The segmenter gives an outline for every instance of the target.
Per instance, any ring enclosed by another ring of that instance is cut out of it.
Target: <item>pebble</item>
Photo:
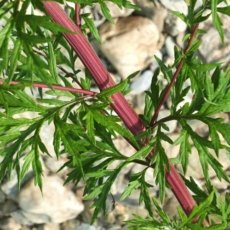
[[[130,17],[122,18],[118,19],[116,23],[108,23],[108,22],[101,26],[100,31],[101,39],[102,41],[101,46],[101,50],[117,70],[122,77],[125,78],[136,71],[142,70],[149,64],[153,61],[153,57],[156,51],[160,49],[161,45],[161,36],[157,27],[154,22],[149,19],[139,16],[128,16]]]
[[[28,182],[21,190],[18,197],[18,201],[19,205],[23,212],[24,217],[29,215],[31,220],[35,223],[61,223],[67,220],[77,217],[84,209],[82,202],[77,199],[73,192],[69,190],[62,184],[65,182],[56,176],[48,176],[43,178],[44,182],[42,194],[38,187],[35,186],[33,181]]]
[[[230,50],[230,31],[228,28],[229,32],[229,36],[225,36],[225,42],[223,45],[222,43],[219,36],[218,32],[213,28],[210,28],[204,35],[202,38],[203,43],[202,41],[200,48],[200,51],[203,58],[205,62],[210,63],[216,61],[224,63],[228,63],[230,60],[230,54],[229,56]],[[205,42],[205,41],[209,41],[210,42]],[[229,25],[230,27],[230,22]]]
[[[131,88],[131,93],[134,95],[140,94],[146,91],[147,90],[148,90],[151,85],[153,74],[154,73],[150,70],[147,70],[145,71],[138,77],[133,81],[130,88]]]
[[[168,36],[165,41],[166,51],[169,57],[170,58],[174,59],[174,50],[175,44],[172,38],[173,37]]]
[[[173,37],[177,36],[182,33],[182,34],[186,31],[187,27],[187,25],[179,18],[173,15],[169,14],[166,19],[165,22],[165,32],[171,36]]]
[[[3,230],[20,230],[22,229],[20,224],[19,224],[11,217],[1,220],[0,221],[0,229]]]
[[[163,31],[164,23],[166,17],[168,13],[167,9],[157,2],[155,0],[155,2],[148,0],[135,0],[135,2],[141,9],[141,11],[135,12],[139,15],[145,16],[146,17],[150,19],[155,23],[159,30],[159,31]]]
[[[79,226],[79,230],[96,230],[95,226],[85,223],[83,223]]]
[[[177,11],[181,13],[184,13],[186,15],[188,11],[188,6],[185,2],[184,0],[160,0],[160,1],[163,5],[163,6],[172,11]]]

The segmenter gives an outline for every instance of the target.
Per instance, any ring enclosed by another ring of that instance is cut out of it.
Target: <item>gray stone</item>
[[[60,230],[61,229],[59,224],[54,223],[50,223],[48,224],[44,224],[46,225],[42,226],[41,230]]]
[[[166,19],[165,22],[165,29],[166,33],[167,33],[172,36],[176,36],[182,33],[184,33],[187,27],[187,25],[182,20],[177,17],[173,15],[169,14]]]
[[[61,230],[79,230],[80,222],[80,221],[76,219],[71,219],[73,220],[69,220],[65,222],[62,224],[61,225]]]
[[[203,173],[199,158],[199,156],[196,149],[194,148],[196,147],[192,147],[191,152],[191,154],[189,156],[189,164],[187,170],[186,176],[188,177],[192,176],[191,177],[198,180],[202,178],[203,178]]]
[[[131,86],[132,94],[134,95],[142,93],[147,90],[148,90],[151,84],[152,79],[153,75],[153,72],[149,70],[144,71],[139,77],[138,77],[132,82]]]
[[[155,23],[159,30],[160,31],[162,31],[164,26],[164,21],[167,15],[168,11],[161,5],[155,1],[156,2],[154,2],[150,0],[135,0],[135,2],[141,9],[141,11],[136,13],[144,16],[149,18],[150,19]]]
[[[0,220],[0,229],[3,230],[21,230],[21,227],[23,227],[12,218],[11,217],[9,218],[5,218],[7,219]]]
[[[1,205],[1,210],[4,215],[8,215],[17,210],[18,208],[18,206],[16,202],[12,200],[9,199],[5,201],[3,205]]]
[[[58,170],[66,163],[66,159],[62,157],[59,158],[61,159],[56,159],[56,157],[51,157],[47,156],[45,159],[44,163],[48,170],[53,173],[57,173]],[[58,171],[58,175],[66,175],[68,171],[67,168],[62,169],[59,173]]]
[[[82,223],[79,228],[79,230],[96,230],[95,226],[85,223]]]
[[[40,133],[40,135],[41,139],[45,145],[48,151],[51,156],[55,156],[55,153],[53,145],[53,139],[55,128],[53,123],[49,124],[45,123],[42,127]]]
[[[4,202],[6,198],[4,193],[2,191],[0,187],[0,203],[3,203]]]
[[[122,18],[118,19],[116,23],[110,23],[108,22],[102,25],[100,29],[101,40],[102,40],[101,46],[101,50],[118,71],[122,77],[126,77],[136,71],[144,69],[146,66],[152,62],[154,54],[162,46],[161,37],[157,27],[152,21],[146,18],[138,16],[130,16],[126,18]]]
[[[188,11],[188,7],[184,0],[160,0],[160,1],[164,6],[166,8],[173,11],[178,11],[185,14],[186,15]]]
[[[228,21],[224,16],[223,18],[223,23],[225,30],[225,42],[223,45],[222,43],[219,36],[218,32],[214,28],[210,28],[202,37],[202,42],[199,51],[200,49],[201,55],[202,55],[204,60],[209,63],[212,62],[216,62],[216,61],[224,63],[229,63],[230,61],[230,54],[229,56],[230,50],[230,32],[229,28],[226,28],[226,25],[230,26],[230,20],[228,17]],[[210,42],[205,42],[208,41]]]
[[[17,200],[18,188],[18,184],[17,177],[15,172],[13,172],[11,178],[2,185],[1,188],[3,192],[8,198],[16,201]]]
[[[43,192],[40,191],[34,184],[32,180],[25,186],[21,190],[18,198],[18,202],[23,212],[22,214],[26,217],[30,216],[30,220],[35,223],[60,223],[65,221],[76,217],[83,211],[84,207],[82,203],[76,197],[74,193],[63,186],[63,181],[59,177],[55,176],[49,176],[44,178]]]
[[[172,38],[168,36],[165,41],[166,50],[169,57],[170,58],[174,59],[174,50],[175,44]]]
[[[36,214],[28,212],[22,210],[18,210],[16,211],[11,213],[11,215],[17,223],[23,224],[21,225],[31,226],[35,224],[41,224],[50,222],[50,217],[45,214]]]

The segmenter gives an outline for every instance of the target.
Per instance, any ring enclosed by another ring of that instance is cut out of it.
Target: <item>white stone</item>
[[[160,0],[160,1],[164,6],[165,7],[170,10],[174,11],[178,11],[185,14],[186,15],[188,11],[188,6],[185,2],[184,0]]]
[[[146,71],[145,71],[138,77],[132,82],[131,87],[131,91],[132,89],[131,93],[134,95],[142,93],[147,90],[148,90],[151,85],[152,78],[153,76],[153,72],[149,70],[148,70]]]
[[[126,18],[122,18],[118,19],[116,23],[104,23],[100,29],[100,33],[102,42],[100,46],[102,51],[105,55],[118,71],[120,75],[124,78],[136,71],[144,69],[146,66],[152,62],[155,52],[160,49],[161,43],[161,37],[157,27],[151,20],[143,17],[137,16],[130,16]]]
[[[172,36],[176,36],[180,34],[185,32],[187,28],[187,27],[186,23],[181,20],[181,19],[173,15],[169,14],[166,19],[165,22],[165,30],[168,34]]]
[[[18,182],[17,177],[15,172],[13,172],[10,179],[5,182],[7,183],[4,183],[1,187],[1,189],[6,196],[10,199],[14,200],[15,201],[17,200],[18,188],[18,184],[17,184]]]
[[[160,31],[162,31],[164,26],[164,21],[168,13],[167,9],[161,5],[161,4],[156,1],[146,0],[134,0],[137,5],[141,8],[141,11],[138,11],[138,15],[139,14],[151,19],[155,23],[159,30]]]
[[[111,2],[108,2],[107,5],[110,11],[111,16],[114,18],[122,17],[126,17],[130,15],[134,12],[134,9],[122,8],[120,8],[115,4]]]
[[[64,183],[59,177],[55,176],[50,176],[43,179],[43,191],[42,194],[38,187],[35,186],[32,180],[21,190],[19,195],[18,200],[19,205],[22,210],[24,215],[33,215],[34,223],[61,223],[67,220],[77,217],[84,209],[83,205],[76,197],[73,192],[64,187],[63,184]]]
[[[168,36],[165,41],[166,50],[169,57],[170,58],[174,59],[175,54],[174,56],[174,50],[175,44],[172,38]]]
[[[12,218],[11,217],[3,220],[1,220],[0,225],[0,229],[3,230],[21,230],[22,228],[23,227]]]
[[[79,228],[79,230],[96,230],[96,228],[92,225],[86,223],[82,223]]]
[[[45,123],[41,128],[40,135],[42,141],[45,145],[49,153],[52,157],[55,157],[55,153],[53,145],[53,139],[55,128],[53,123],[49,124]],[[45,152],[44,154],[46,154]]]
[[[228,20],[224,17],[222,18],[225,31],[225,42],[223,45],[222,43],[219,36],[218,32],[214,28],[210,28],[202,37],[202,42],[200,47],[200,51],[206,62],[208,63],[216,61],[224,63],[228,63],[230,60],[230,54],[229,56],[230,50],[230,29],[226,27],[228,26],[226,25],[230,26],[230,20],[228,16]],[[205,42],[208,41],[210,42]]]

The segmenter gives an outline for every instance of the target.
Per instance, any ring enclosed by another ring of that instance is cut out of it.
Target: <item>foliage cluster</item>
[[[110,193],[110,189],[120,172],[129,164],[140,164],[144,166],[144,170],[130,176],[128,185],[121,195],[121,201],[127,198],[138,188],[140,192],[140,202],[143,202],[150,215],[146,220],[138,216],[126,223],[132,229],[204,229],[203,222],[208,219],[210,225],[209,229],[230,229],[230,193],[220,194],[210,180],[209,172],[212,167],[219,180],[229,181],[229,177],[218,160],[219,152],[224,150],[228,155],[230,151],[230,124],[217,116],[222,112],[230,113],[230,69],[222,63],[203,63],[197,54],[201,41],[200,37],[206,32],[199,29],[187,52],[175,47],[175,62],[169,66],[164,64],[163,60],[156,59],[160,67],[155,71],[150,89],[146,92],[144,113],[140,116],[147,130],[135,136],[121,124],[120,118],[112,113],[110,106],[111,96],[117,92],[127,93],[130,81],[133,75],[116,86],[105,90],[93,96],[53,90],[51,85],[61,85],[67,87],[71,87],[76,84],[86,90],[90,90],[94,84],[88,71],[84,72],[84,77],[79,77],[81,71],[75,69],[75,62],[78,57],[67,43],[62,34],[69,31],[51,20],[45,13],[42,1],[34,0],[16,1],[8,0],[0,2],[0,21],[1,25],[0,36],[0,154],[1,158],[0,169],[0,181],[11,174],[12,170],[16,170],[19,186],[27,172],[32,167],[36,184],[42,189],[42,156],[49,153],[40,134],[42,127],[48,124],[53,124],[55,128],[53,144],[57,159],[67,154],[68,160],[62,168],[68,167],[69,173],[66,182],[73,182],[77,184],[81,181],[85,182],[84,200],[94,200],[94,209],[93,222],[97,218],[99,213],[106,210],[106,200]],[[170,164],[162,142],[167,142],[173,145],[180,145],[178,156],[170,161],[182,168],[181,173],[187,186],[191,190],[198,205],[187,217],[181,208],[178,208],[178,218],[172,220],[162,209],[167,184],[165,174]],[[188,16],[178,12],[172,12],[186,23],[188,27],[188,33],[184,38],[186,44],[191,36],[189,32],[194,26],[207,20],[212,17],[213,25],[220,34],[220,38],[224,43],[224,32],[221,20],[222,15],[230,16],[230,7],[226,1],[220,0],[203,0],[202,4],[197,7],[197,0],[186,1],[188,5]],[[151,124],[152,118],[166,92],[159,77],[161,73],[170,86],[177,65],[183,60],[183,66],[174,85],[170,90],[169,99],[173,102],[170,108],[170,115]],[[191,144],[197,149],[205,180],[205,187],[201,189],[193,178],[186,178],[186,173],[189,162],[189,156],[191,152]],[[90,14],[81,15],[83,23],[82,30],[87,34],[100,42],[98,31]],[[105,1],[101,0],[71,0],[64,3],[78,3],[83,7],[89,5],[100,4],[102,14],[109,20],[113,20]],[[115,137],[122,137],[137,149],[136,154],[128,157],[117,149],[114,143]],[[164,131],[169,129],[165,123],[171,120],[177,120],[180,126],[180,136],[174,143]],[[154,168],[153,182],[159,185],[159,197],[152,197],[150,192],[153,185],[146,182],[145,175],[148,168]],[[198,120],[208,126],[209,132],[205,137],[199,135],[193,130],[190,120]],[[139,8],[126,0],[111,0],[120,7]],[[34,82],[47,84],[50,88],[46,90],[33,88]],[[149,163],[146,158],[155,146],[157,151]],[[34,118],[23,118],[23,112],[30,112],[34,113]],[[185,102],[185,96],[192,92],[194,99],[190,102]],[[67,11],[74,17],[74,8],[69,5],[65,5]],[[150,140],[144,147],[140,144],[143,139]],[[11,85],[11,81],[18,81],[17,85]],[[199,216],[199,220],[195,224],[193,219]]]

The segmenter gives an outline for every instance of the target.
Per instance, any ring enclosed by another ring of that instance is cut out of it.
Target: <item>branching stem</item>
[[[49,88],[61,91],[65,91],[68,92],[81,94],[89,96],[96,96],[97,93],[89,90],[79,89],[71,87],[66,87],[58,85],[51,85],[51,86],[41,83],[32,83],[32,87],[39,88]],[[25,83],[29,83],[28,82],[12,81],[8,84],[11,85],[17,85]],[[4,84],[4,81],[2,80],[0,80],[0,85]]]
[[[159,103],[152,118],[150,125],[152,126],[156,123],[160,110],[163,105],[167,100],[169,96],[171,90],[182,69],[184,64],[185,57],[189,50],[195,37],[198,28],[198,24],[195,24],[192,28],[190,38],[185,49],[184,50],[184,56],[180,61],[174,74],[171,81],[167,87],[166,88],[165,93]]]
[[[65,27],[75,33],[64,33],[64,36],[69,43],[76,52],[83,63],[89,71],[94,79],[101,90],[111,87],[115,85],[115,83],[110,76],[108,72],[103,65],[100,60],[98,56],[93,49],[85,37],[80,29],[71,21],[62,9],[57,3],[50,1],[43,1],[44,6],[47,12],[52,18],[55,22]],[[111,106],[122,120],[128,129],[135,135],[145,131],[145,127],[143,123],[135,111],[131,107],[125,98],[121,93],[115,93],[112,97],[113,102]],[[176,171],[173,165],[170,165],[170,170],[166,174],[166,178],[173,191],[183,208],[186,213],[188,214],[192,211],[196,204],[195,200],[193,198],[189,192],[183,180],[180,176]]]

